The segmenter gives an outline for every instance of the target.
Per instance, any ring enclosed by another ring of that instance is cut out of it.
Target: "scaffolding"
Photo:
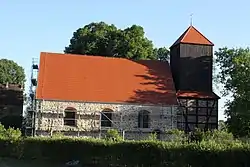
[[[36,135],[35,134],[35,124],[36,118],[35,120],[36,114],[36,99],[35,101],[36,94],[37,80],[39,68],[38,66],[39,62],[38,58],[34,58],[32,59],[31,72],[30,82],[29,97],[29,102],[28,104],[26,116],[25,115],[26,120],[24,124],[25,131],[25,135],[32,136]]]

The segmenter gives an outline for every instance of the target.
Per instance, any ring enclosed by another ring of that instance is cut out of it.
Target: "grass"
[[[0,167],[61,167],[64,165],[60,164],[61,165],[57,164],[54,164],[47,162],[42,161],[34,160],[29,161],[21,160],[6,158],[1,158],[0,156]]]

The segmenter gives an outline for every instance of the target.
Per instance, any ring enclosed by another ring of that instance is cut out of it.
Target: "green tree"
[[[6,59],[0,59],[0,84],[4,84],[8,83],[13,84],[24,84],[25,80],[25,76],[24,69],[16,63],[14,61]]]
[[[158,60],[165,61],[169,61],[170,55],[170,54],[169,50],[165,47],[160,47],[162,48],[155,48],[154,51],[154,55]]]
[[[94,23],[91,23],[83,27],[78,29],[73,33],[73,37],[71,38],[69,46],[65,47],[64,52],[74,54],[91,55],[95,55],[111,57],[121,57],[135,60],[148,59],[154,60],[160,58],[158,59],[164,60],[163,56],[168,56],[168,50],[165,48],[158,49],[154,48],[152,41],[145,37],[145,33],[143,27],[137,25],[133,25],[125,29],[119,29],[113,24],[110,25],[103,22],[98,22]],[[161,54],[158,56],[157,54]]]
[[[228,120],[226,122],[228,126],[228,130],[236,136],[241,137],[250,135],[250,76],[250,52],[249,48],[230,49],[226,48],[221,48],[215,52],[217,65],[220,67],[220,71],[217,76],[217,81],[224,85],[223,94],[226,95],[230,93],[232,94],[232,100],[226,103],[226,108],[225,113],[228,117]]]

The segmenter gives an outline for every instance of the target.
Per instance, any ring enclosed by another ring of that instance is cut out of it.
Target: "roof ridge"
[[[64,53],[54,52],[40,52],[42,55],[43,53],[46,54],[60,56],[83,56],[95,58],[99,58],[114,59],[120,59],[131,60],[123,57],[114,57],[110,56],[96,55],[81,54]]]
[[[100,58],[105,59],[123,60],[126,60],[136,62],[148,61],[149,63],[149,61],[154,62],[161,62],[163,61],[155,60],[144,59],[140,60],[134,60],[122,57],[111,57],[107,56],[95,55],[88,55],[84,54],[86,55],[76,54],[61,53],[53,52],[40,52],[41,55],[45,55],[46,56],[50,55],[57,56],[79,56],[91,58],[96,58],[96,59]]]

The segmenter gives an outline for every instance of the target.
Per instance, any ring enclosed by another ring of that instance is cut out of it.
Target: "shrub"
[[[106,140],[113,141],[122,141],[123,139],[119,133],[118,130],[114,129],[109,129],[107,132],[106,136],[105,137]]]
[[[129,141],[113,142],[105,140],[70,138],[43,138],[37,137],[35,138],[24,138],[21,140],[17,140],[10,143],[4,139],[0,139],[0,145],[1,149],[0,156],[9,156],[19,158],[19,157],[30,160],[31,159],[50,160],[60,162],[67,162],[68,160],[77,159],[84,165],[109,166],[125,166],[129,167],[140,166],[146,166],[159,167],[163,166],[174,167],[190,166],[195,167],[218,167],[216,166],[224,167],[249,166],[250,162],[249,158],[250,154],[250,145],[242,142],[233,142],[225,144],[214,141],[203,141],[199,143],[179,143],[171,142],[149,141]],[[6,147],[6,142],[9,145]]]
[[[197,129],[194,134],[198,136],[199,142],[187,142],[187,136],[183,131],[173,130],[166,133],[170,134],[174,136],[171,142],[156,141],[154,137],[146,141],[123,141],[118,131],[116,130],[108,130],[105,140],[95,139],[69,138],[54,136],[51,138],[38,137],[30,138],[14,138],[9,136],[19,136],[17,135],[6,135],[0,138],[0,157],[8,157],[21,158],[29,160],[33,159],[57,161],[58,162],[66,162],[75,159],[80,160],[81,164],[88,166],[125,166],[129,167],[140,166],[162,167],[160,166],[177,167],[187,166],[194,167],[225,167],[246,166],[250,166],[250,144],[233,139],[232,135],[224,131],[219,131],[217,130],[205,132]],[[5,129],[0,126],[0,132],[7,134],[15,134],[14,131]],[[17,140],[9,140],[11,139],[19,139]]]
[[[196,128],[194,131],[187,134],[184,133],[186,132],[176,129],[165,132],[170,135],[171,135],[172,138],[171,139],[172,142],[179,142],[183,143],[188,142],[198,142],[198,143],[202,141],[216,141],[222,143],[226,143],[238,140],[234,139],[233,134],[228,132],[227,130],[216,130],[218,129],[212,130],[204,131],[200,129]]]
[[[157,139],[157,133],[155,132],[152,133],[151,132],[148,138],[149,140],[156,141]]]
[[[63,133],[61,132],[55,132],[53,133],[52,134],[52,138],[61,138],[65,137]]]
[[[0,122],[0,138],[4,138],[5,136],[6,129],[4,127]]]
[[[187,140],[187,136],[184,131],[182,131],[177,129],[173,129],[166,132],[166,135],[167,133],[170,137],[170,141],[172,142],[181,143],[187,142],[188,138]]]
[[[208,131],[204,132],[203,136],[203,140],[214,140],[218,142],[231,142],[235,139],[234,138],[233,134],[228,132],[224,130],[220,130],[214,129],[216,130]]]
[[[6,130],[2,124],[0,124],[0,138],[4,139],[15,140],[20,139],[22,134],[20,130],[18,129],[14,129],[10,127],[7,129]]]

